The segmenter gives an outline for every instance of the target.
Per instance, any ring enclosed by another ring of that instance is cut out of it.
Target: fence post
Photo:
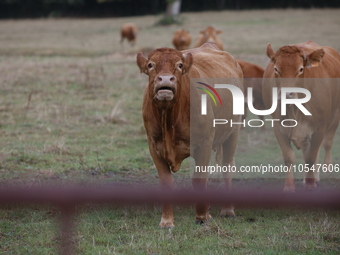
[[[61,243],[60,247],[61,249],[60,254],[63,255],[72,255],[73,253],[72,249],[73,247],[74,235],[73,233],[74,229],[74,225],[73,216],[75,213],[75,205],[73,204],[69,204],[65,203],[60,206],[61,210],[61,224],[60,228],[61,232]]]

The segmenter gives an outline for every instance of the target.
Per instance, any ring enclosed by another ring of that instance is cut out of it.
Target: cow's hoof
[[[304,186],[305,190],[315,190],[318,186],[318,182],[314,181],[305,181]]]
[[[317,185],[317,184],[313,185],[305,185],[304,188],[306,191],[316,191],[318,186]]]
[[[316,189],[318,186],[318,181],[315,180],[317,179],[311,178],[306,178],[304,181],[304,186],[305,190],[311,190],[311,191]]]
[[[285,186],[283,190],[284,193],[294,193],[295,191],[295,187],[287,186]]]
[[[205,220],[195,220],[195,224],[200,225],[204,225],[208,223],[208,222],[212,220],[211,219],[207,220],[203,221]]]
[[[173,229],[175,226],[174,225],[170,226],[161,226],[161,224],[158,226],[162,229]]]
[[[207,221],[195,220],[195,224],[198,225],[205,225]]]
[[[159,225],[160,228],[174,228],[174,225],[173,221],[165,220],[162,219],[162,220]]]
[[[230,218],[231,219],[236,217],[236,216],[235,212],[234,214],[224,214],[220,213],[220,217],[223,218]]]
[[[198,216],[198,217],[196,216],[195,224],[198,224],[203,225],[210,221],[211,221],[212,218],[210,214],[206,215],[208,216]]]
[[[220,217],[231,218],[237,217],[236,216],[233,210],[227,209],[229,210],[224,210],[222,209],[220,213]]]
[[[159,226],[161,229],[170,228],[171,228],[171,229],[175,227],[174,224],[159,224]]]

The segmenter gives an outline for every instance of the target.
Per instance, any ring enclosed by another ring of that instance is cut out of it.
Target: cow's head
[[[181,42],[185,42],[186,41],[190,38],[190,34],[187,30],[181,29],[174,32],[174,37],[175,37],[179,38]]]
[[[314,51],[308,54],[301,48],[297,46],[291,45],[283,46],[276,52],[272,49],[271,44],[268,44],[266,52],[268,57],[270,58],[273,64],[273,71],[276,78],[286,78],[284,79],[280,79],[280,84],[277,85],[280,87],[296,87],[300,80],[295,78],[305,78],[305,69],[310,68],[317,67],[320,63],[325,53],[325,52],[322,48],[314,50]],[[295,98],[297,97],[296,93],[290,93],[286,98]]]
[[[217,30],[213,27],[212,26],[208,26],[205,30],[201,30],[200,32],[203,36],[203,41],[205,42],[209,42],[216,43],[217,37],[222,32],[221,30]]]
[[[132,26],[131,31],[133,36],[136,37],[138,33],[141,29],[141,28],[136,26]]]
[[[142,72],[149,76],[149,97],[159,108],[167,108],[172,107],[176,100],[180,96],[181,90],[181,84],[182,76],[188,72],[193,62],[193,58],[190,52],[184,54],[177,50],[169,48],[161,48],[153,51],[148,54],[148,58],[144,57],[142,53],[138,53],[137,58],[137,64]]]
[[[188,49],[189,44],[190,46],[191,41],[191,37],[189,31],[182,29],[181,29],[174,32],[174,40],[176,40],[176,45],[175,45],[178,50],[184,50]]]

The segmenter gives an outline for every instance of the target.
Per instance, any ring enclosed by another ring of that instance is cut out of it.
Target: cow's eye
[[[299,71],[301,74],[304,70],[304,68],[302,66]]]
[[[182,69],[183,68],[183,64],[181,62],[178,66],[178,68]]]
[[[278,71],[277,67],[274,67],[275,74],[276,73],[278,73]]]
[[[153,68],[153,64],[151,63],[149,63],[148,66],[149,69]]]

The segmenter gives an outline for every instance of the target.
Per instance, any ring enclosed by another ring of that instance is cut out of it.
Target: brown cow
[[[122,44],[125,38],[126,38],[131,45],[134,45],[136,41],[137,34],[139,30],[139,28],[133,23],[126,23],[122,25],[121,30],[121,38],[120,43]]]
[[[176,31],[175,30],[173,40],[172,42],[176,49],[179,50],[185,50],[189,48],[191,41],[191,37],[188,31],[183,29],[181,29]]]
[[[173,188],[174,183],[172,174],[178,171],[183,160],[191,155],[195,160],[196,166],[207,166],[213,149],[215,150],[222,145],[223,149],[223,166],[234,165],[234,155],[238,138],[239,126],[220,125],[214,129],[212,123],[214,118],[225,118],[240,122],[241,115],[232,115],[232,96],[227,89],[218,90],[223,101],[223,107],[216,107],[208,99],[209,115],[201,115],[200,107],[190,109],[190,100],[196,100],[200,102],[202,91],[196,88],[197,84],[190,84],[190,79],[207,77],[224,78],[233,77],[242,79],[242,71],[235,59],[228,53],[219,50],[215,44],[207,43],[201,47],[181,52],[177,50],[168,48],[161,48],[149,53],[147,59],[140,52],[137,56],[137,63],[141,71],[149,76],[149,83],[145,90],[143,104],[143,119],[148,139],[149,149],[159,175],[160,183],[163,188]],[[173,227],[174,218],[171,204],[164,204],[160,227]],[[210,219],[209,208],[208,204],[196,204],[196,222],[204,222]],[[206,190],[207,174],[200,175],[194,174],[192,181],[195,190]],[[233,205],[225,205],[220,215],[234,215]],[[231,179],[228,175],[225,179],[226,188],[231,189]],[[242,80],[238,79],[235,85],[242,88]],[[190,127],[190,123],[197,124]],[[190,89],[193,93],[190,97]]]
[[[279,96],[281,96],[281,90],[286,87],[298,87],[307,89],[311,94],[311,99],[303,105],[312,115],[306,115],[294,105],[288,105],[286,116],[282,116],[278,108],[272,115],[274,119],[292,119],[296,120],[298,124],[294,127],[285,127],[275,123],[274,127],[274,131],[282,152],[285,164],[289,169],[286,178],[284,190],[292,192],[295,190],[292,165],[294,164],[294,152],[291,146],[291,141],[298,148],[302,150],[306,166],[306,173],[304,181],[305,188],[315,188],[317,185],[318,175],[311,171],[317,162],[317,158],[322,145],[323,144],[325,152],[324,164],[331,164],[331,148],[334,135],[339,123],[340,117],[340,86],[335,84],[339,79],[319,79],[322,78],[336,78],[340,77],[340,56],[338,52],[332,48],[318,45],[311,41],[293,45],[282,46],[275,54],[269,43],[267,46],[267,55],[271,60],[264,73],[263,94],[264,103],[268,109],[272,104],[272,88],[277,86]],[[294,93],[287,91],[285,97],[290,99],[303,98],[306,96],[302,93]],[[319,78],[317,79],[300,79],[302,78]],[[291,78],[289,79],[276,79],[278,78]]]
[[[222,51],[223,49],[223,44],[221,40],[218,35],[223,32],[221,30],[217,30],[213,27],[212,26],[208,26],[205,30],[201,30],[200,33],[200,34],[196,39],[194,48],[199,47],[205,43],[207,42],[211,42],[216,44]]]
[[[253,89],[253,104],[254,108],[258,110],[262,110],[266,109],[263,101],[262,94],[262,80],[264,72],[264,69],[259,66],[245,61],[239,60],[237,60],[242,69],[244,77],[244,93],[246,98],[247,96],[247,91],[248,87],[252,87]],[[246,118],[247,112],[247,104],[245,101],[245,113],[242,118],[243,121]],[[260,115],[259,118],[263,121],[264,116]],[[262,130],[264,130],[266,126],[262,125]]]

